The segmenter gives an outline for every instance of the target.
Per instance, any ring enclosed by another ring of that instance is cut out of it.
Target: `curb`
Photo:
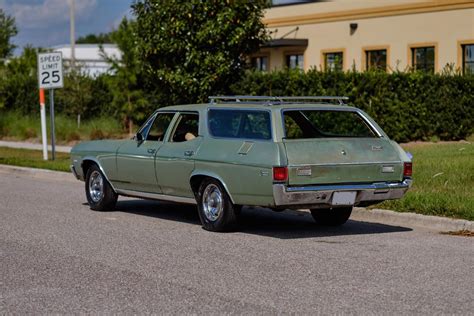
[[[442,232],[467,230],[470,231],[474,231],[474,221],[471,221],[459,219],[454,219],[442,217],[412,213],[402,213],[389,210],[360,208],[356,207],[353,211],[351,219],[375,222],[387,223],[412,227],[416,227],[425,228]]]
[[[402,213],[389,210],[375,209],[370,209],[355,207],[350,218],[353,220],[404,226],[423,228],[442,232],[468,230],[469,231],[474,231],[474,221],[433,216],[411,213]],[[5,165],[0,164],[0,174],[14,174],[27,176],[35,178],[51,179],[55,180],[77,182],[75,178],[71,173],[65,172],[33,168]]]
[[[66,181],[77,182],[77,181],[73,174],[68,172],[56,171],[36,168],[22,167],[18,166],[6,165],[0,164],[0,174],[10,174],[27,176],[35,178],[49,179],[62,181]]]

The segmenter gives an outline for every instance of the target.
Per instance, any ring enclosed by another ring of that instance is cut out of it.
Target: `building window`
[[[461,45],[462,51],[462,68],[463,74],[474,74],[474,44],[468,44],[466,45]]]
[[[369,70],[374,70],[374,69],[387,71],[387,50],[385,49],[381,49],[379,50],[367,50],[365,51],[366,63],[366,69]]]
[[[419,71],[429,72],[433,73],[435,69],[435,49],[434,45],[429,47],[419,47],[411,48],[412,56],[412,65],[415,70],[421,70]]]
[[[329,70],[336,71],[342,71],[343,69],[343,52],[329,52],[323,54],[324,56],[324,68],[327,72]]]
[[[303,69],[304,67],[304,55],[302,54],[288,54],[290,55],[286,55],[286,66],[290,69]]]
[[[257,57],[253,57],[251,60],[252,66],[255,70],[264,71],[268,71],[268,56],[261,56]]]

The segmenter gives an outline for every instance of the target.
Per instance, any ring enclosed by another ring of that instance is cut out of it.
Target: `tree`
[[[84,36],[79,37],[76,41],[77,44],[97,44],[112,43],[111,34],[112,33],[102,33],[98,34],[88,34]]]
[[[115,115],[119,115],[129,131],[129,133],[133,133],[133,122],[138,122],[142,120],[150,114],[149,103],[142,88],[143,86],[140,73],[141,67],[137,57],[137,51],[135,43],[135,33],[136,23],[123,18],[117,30],[113,31],[110,35],[111,40],[116,43],[122,54],[120,60],[106,55],[102,48],[102,54],[112,66],[115,75],[109,77],[109,88],[113,96],[112,103],[112,107]]]
[[[208,95],[227,92],[230,84],[240,78],[245,67],[247,56],[259,49],[260,45],[268,39],[262,19],[267,0],[246,1],[220,0],[205,1],[197,0],[184,1],[176,0],[165,1],[153,0],[142,0],[134,3],[132,7],[136,20],[137,49],[150,83],[154,83],[156,89],[168,96],[163,102],[174,104],[207,101]]]
[[[15,24],[15,19],[7,14],[0,8],[0,59],[4,59],[11,56],[16,46],[10,42],[11,37],[15,36],[18,32],[17,28]]]

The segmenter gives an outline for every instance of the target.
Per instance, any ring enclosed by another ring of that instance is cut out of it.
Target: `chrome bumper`
[[[283,184],[273,184],[273,195],[276,206],[298,206],[323,207],[332,206],[332,197],[334,192],[349,191],[357,191],[354,206],[363,202],[373,202],[401,198],[412,185],[412,179],[405,179],[401,182],[391,183],[384,182],[380,183],[362,184],[340,185],[303,186],[299,187],[289,187]]]

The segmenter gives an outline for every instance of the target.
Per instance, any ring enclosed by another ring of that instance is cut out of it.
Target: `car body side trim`
[[[174,202],[179,203],[191,204],[196,205],[197,203],[195,199],[193,198],[174,196],[154,193],[138,191],[130,190],[119,189],[115,192],[120,195],[124,195],[126,196],[144,198],[157,200]]]

